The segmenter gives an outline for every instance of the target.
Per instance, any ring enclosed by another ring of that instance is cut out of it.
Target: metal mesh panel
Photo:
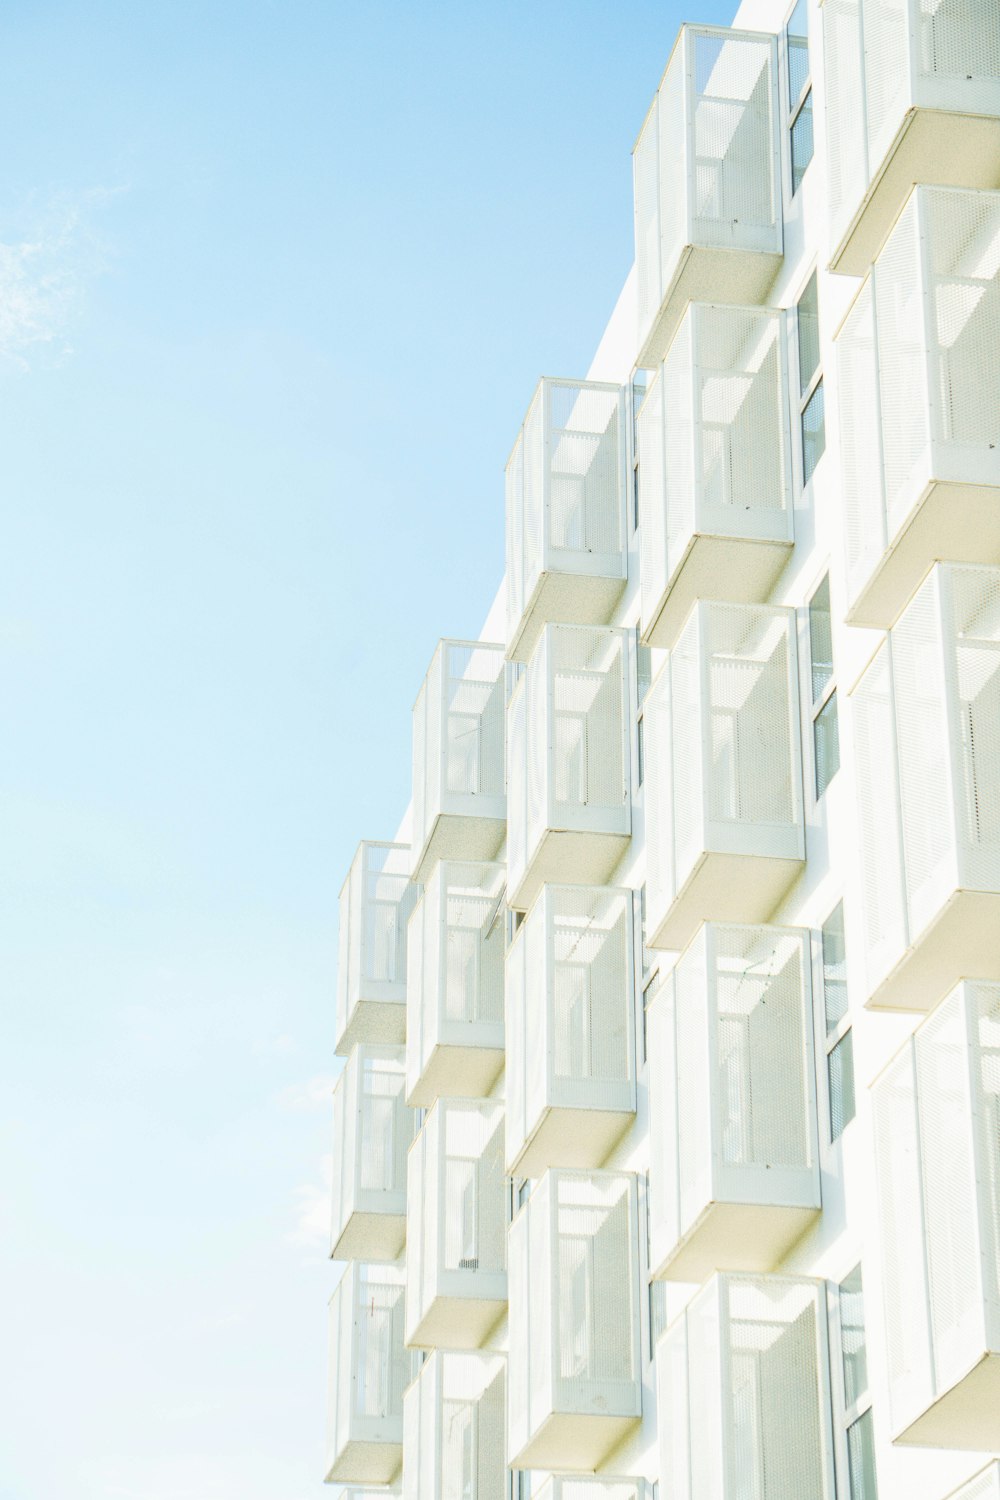
[[[511,1224],[508,1236],[508,1275],[509,1297],[508,1348],[509,1390],[508,1419],[508,1457],[513,1458],[527,1441],[539,1380],[543,1373],[536,1366],[545,1341],[539,1309],[531,1302],[532,1286],[530,1272],[532,1262],[528,1212],[525,1206]]]
[[[526,830],[525,865],[529,862],[537,847],[548,821],[548,789],[551,751],[548,718],[548,681],[550,670],[550,646],[548,630],[534,651],[525,673],[524,729],[527,797],[526,806]]]
[[[822,10],[826,116],[828,143],[828,188],[832,223],[837,230],[862,194],[867,179],[863,89],[863,47],[859,0],[825,0]]]
[[[695,387],[694,349],[695,337],[693,314],[690,310],[679,327],[662,368],[665,471],[662,504],[665,508],[666,543],[665,548],[665,582],[671,578],[696,527],[696,494],[698,458],[696,436],[697,428],[697,399]]]
[[[439,1148],[443,1153],[443,1181],[442,1208],[444,1224],[443,1265],[445,1270],[493,1273],[505,1270],[506,1246],[505,1192],[503,1173],[503,1109],[496,1104],[480,1105],[443,1101],[439,1102]]]
[[[768,310],[698,306],[693,311],[697,342],[695,355],[698,378],[697,398],[701,449],[698,472],[702,500],[711,506],[748,510],[784,510],[787,506],[784,455],[784,398],[779,340],[780,317]]]
[[[914,0],[917,19],[917,65],[922,74],[965,80],[971,78],[1000,78],[1000,16],[991,0]]]
[[[852,596],[865,583],[879,561],[887,543],[881,443],[878,364],[875,336],[874,284],[868,280],[862,288],[838,335],[836,346],[839,381],[842,474],[848,581]]]
[[[943,587],[948,604],[945,638],[949,672],[953,675],[954,711],[958,716],[955,796],[958,810],[958,836],[965,882],[981,888],[1000,890],[1000,569],[949,567],[941,570]]]
[[[635,1275],[630,1206],[630,1178],[608,1173],[588,1176],[559,1176],[556,1180],[556,1263],[557,1333],[559,1372],[561,1379],[602,1385],[631,1383],[635,1378],[633,1322],[638,1313],[635,1304]]]
[[[995,1461],[986,1469],[951,1494],[946,1500],[1000,1500],[1000,1461]]]
[[[403,1284],[385,1280],[370,1268],[361,1266],[356,1268],[354,1291],[355,1362],[354,1367],[354,1410],[357,1416],[367,1418],[402,1417],[402,1399],[407,1373],[408,1361],[403,1344]]]
[[[406,1189],[406,1155],[413,1133],[413,1114],[404,1104],[405,1073],[402,1055],[396,1060],[362,1054],[358,1066],[358,1161],[359,1187],[364,1191],[388,1193]]]
[[[984,1292],[996,1318],[1000,1309],[1000,984],[970,983],[967,988],[972,1009],[975,1056],[977,1163],[981,1197],[981,1230],[983,1237],[983,1258]]]
[[[927,334],[924,310],[917,196],[913,196],[904,209],[875,266],[874,274],[883,469],[889,535],[894,537],[922,488],[922,477],[928,473],[930,432],[927,416],[929,405],[926,350]],[[879,75],[889,71],[881,66],[875,70]]]
[[[672,797],[670,688],[672,670],[668,665],[657,674],[646,696],[643,715],[644,733],[644,787],[646,834],[646,875],[647,909],[651,927],[657,925],[672,899],[675,885],[673,850],[674,844]]]
[[[1000,369],[995,355],[1000,342],[1000,194],[924,189],[918,194],[925,219],[929,289],[931,380],[936,392],[937,438],[947,442],[995,446],[1000,440]]]
[[[798,726],[793,725],[790,692],[790,625],[788,612],[761,606],[703,605],[708,663],[710,780],[708,792],[709,815],[713,820],[770,824],[794,824],[797,811],[793,741]]]
[[[528,853],[529,811],[529,747],[527,729],[528,672],[524,672],[515,687],[507,707],[507,757],[508,779],[507,802],[507,856],[508,878],[511,889],[516,889],[526,869]]]
[[[909,86],[909,0],[863,0],[863,21],[865,52],[864,70],[867,111],[869,172],[885,157],[899,126],[908,102]]]
[[[633,152],[633,186],[635,254],[637,277],[639,328],[645,330],[650,326],[658,311],[663,293],[661,278],[659,198],[660,167],[658,145],[658,99],[654,99],[653,105]]]
[[[679,1210],[678,1237],[686,1232],[713,1197],[712,1170],[712,1067],[709,1049],[709,1032],[705,1016],[709,986],[707,932],[705,928],[679,961],[674,974],[674,993],[671,1006],[674,1040],[674,1071],[662,1084],[676,1094],[676,1138],[674,1159],[666,1158],[663,1163],[668,1203],[675,1195]]]
[[[447,864],[443,869],[444,895],[444,935],[443,992],[441,1002],[443,1019],[452,1026],[464,1023],[500,1024],[503,1020],[503,981],[504,935],[501,913],[504,892],[503,867],[495,864]]]
[[[770,228],[775,224],[777,187],[774,177],[773,138],[773,44],[767,40],[738,34],[693,33],[694,62],[693,181],[693,242],[728,247],[751,228]]]
[[[545,385],[548,405],[547,450],[549,502],[548,515],[549,542],[553,564],[558,565],[560,551],[606,554],[620,550],[623,541],[622,468],[620,418],[621,394],[618,388],[608,389],[597,386],[547,381]]]
[[[692,614],[668,660],[670,759],[672,774],[670,786],[671,810],[669,826],[673,835],[673,887],[670,891],[671,898],[682,884],[702,851],[704,838],[704,749],[702,735],[704,712],[702,685],[702,633],[703,609]]]
[[[406,924],[420,890],[409,881],[409,848],[401,845],[368,843],[363,845],[363,884],[361,894],[361,979],[379,982],[405,982],[406,960]]]
[[[446,735],[444,788],[448,793],[469,796],[500,796],[504,789],[504,656],[502,647],[483,644],[448,643],[444,643],[446,671],[442,685],[445,696],[445,729]]]
[[[667,293],[684,249],[691,241],[691,163],[694,97],[688,83],[688,73],[693,42],[691,28],[684,27],[661,83],[657,99],[658,156],[659,160],[659,214],[660,236],[659,292],[661,300]]]
[[[863,900],[861,904],[869,986],[881,979],[909,939],[902,860],[902,843],[892,686],[892,661],[888,645],[881,647],[852,696]]]
[[[547,890],[547,908],[552,925],[552,953],[551,1002],[553,1009],[551,1053],[555,1080],[585,1081],[595,1106],[605,1103],[605,1093],[613,1103],[619,1091],[613,1086],[630,1080],[631,1056],[628,1016],[632,1000],[632,978],[629,967],[631,903],[627,892],[577,887],[560,887]]]
[[[528,967],[528,934],[537,924],[536,907],[528,916],[515,936],[506,957],[505,970],[505,1088],[507,1160],[511,1162],[524,1141],[527,1130],[527,1018],[529,974],[535,974]]]
[[[666,377],[664,372],[655,376],[647,391],[637,418],[637,440],[639,463],[641,569],[640,574],[641,606],[644,625],[649,625],[655,617],[666,581],[667,549],[666,469],[664,443],[664,413]]]
[[[624,730],[626,697],[623,642],[621,633],[582,627],[553,626],[547,635],[552,677],[552,793],[555,806],[620,809],[628,796],[624,758]],[[529,691],[531,674],[537,658],[529,664]]]

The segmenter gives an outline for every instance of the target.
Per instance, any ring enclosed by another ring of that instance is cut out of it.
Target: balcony
[[[410,851],[408,845],[362,841],[340,894],[340,914],[335,1051],[345,1057],[357,1043],[402,1044],[405,1036],[406,967],[406,933],[408,919],[420,890],[409,879]]]
[[[822,1282],[781,1276],[717,1275],[703,1288],[661,1338],[657,1351],[660,1488],[674,1500],[786,1500],[831,1500],[835,1493],[830,1434],[825,1295]]]
[[[771,34],[684,25],[633,151],[635,235],[639,312],[639,366],[652,369],[664,358],[688,302],[759,304],[766,300],[783,255],[779,122],[777,104],[777,38]]]
[[[945,1500],[1000,1500],[1000,1459],[991,1463],[965,1484],[950,1494]]]
[[[494,863],[477,864],[441,862],[436,866],[410,919],[408,938],[406,1057],[407,1103],[427,1108],[440,1096],[487,1098],[504,1067],[504,1014],[505,866]]]
[[[571,881],[597,885],[605,883],[627,847],[631,831],[625,630],[551,625],[546,627],[511,697],[508,709],[508,903],[516,909],[527,910],[543,884]]]
[[[574,1173],[550,1171],[538,1182],[509,1230],[510,1312],[509,1462],[513,1468],[593,1472],[640,1419],[641,1407],[638,1335],[636,1186],[633,1174],[614,1172]]]
[[[876,1176],[888,1371],[890,1428],[894,1442],[995,1452],[1000,1448],[1000,1028],[1000,983],[963,981],[921,1025],[872,1088]]]
[[[545,886],[514,938],[507,959],[506,1160],[508,1173],[521,1178],[536,1178],[550,1167],[589,1168],[600,1167],[635,1115],[634,974],[631,890],[574,886]]]
[[[507,1308],[506,1244],[506,1187],[503,1176],[503,1104],[441,1099],[430,1110],[410,1152],[408,1166],[408,1214],[406,1343],[411,1346],[474,1349],[481,1345]]]
[[[865,959],[869,1007],[915,1011],[928,1010],[964,976],[1000,973],[1000,568],[936,565],[872,660],[853,693],[853,709]]]
[[[637,419],[641,534],[641,613],[643,642],[655,646],[671,646],[696,599],[704,598],[743,602],[765,602],[787,561],[793,545],[787,406],[787,384],[781,314],[767,309],[694,305],[686,311],[664,362],[650,384]]]
[[[650,1099],[650,1163],[651,1265],[654,1275],[700,1285],[716,1270],[765,1271],[774,1270],[815,1218],[821,1206],[814,1083],[808,934],[799,929],[705,925],[662,984],[649,1013]]]
[[[537,1492],[537,1500],[648,1500],[652,1492],[650,1486],[643,1477],[551,1475]]]
[[[403,1249],[406,1226],[406,1155],[415,1130],[415,1114],[404,1105],[404,1058],[402,1048],[381,1048],[363,1044],[354,1048],[334,1088],[333,1209],[332,1258],[340,1260],[395,1261]]]
[[[802,869],[805,855],[801,781],[801,757],[793,610],[783,608],[703,602],[696,605],[647,696],[644,710],[647,853],[647,944],[656,948],[683,949],[704,920],[757,924],[768,920]]]
[[[326,1481],[362,1485],[391,1483],[402,1461],[402,1400],[404,1387],[411,1377],[413,1361],[403,1348],[403,1274],[391,1267],[372,1267],[351,1263],[330,1298],[330,1360]]]
[[[498,853],[506,833],[505,754],[505,699],[504,646],[446,640],[439,643],[413,709],[413,879],[424,881],[437,860],[490,860]]]
[[[828,143],[828,181],[833,249],[830,269],[862,277],[876,256],[914,183],[945,184],[970,188],[1000,187],[1000,17],[994,0],[900,0],[888,7],[883,0],[825,0],[823,7]]]
[[[858,624],[890,628],[936,559],[986,564],[1000,559],[1000,367],[995,356],[1000,336],[1000,194],[918,187],[910,198],[837,335],[849,620]]]
[[[506,468],[507,656],[514,660],[527,661],[545,623],[604,624],[609,620],[626,581],[624,392],[618,385],[543,379],[536,391]]]
[[[424,1364],[404,1399],[404,1447],[403,1500],[505,1500],[508,1494],[505,1455],[505,1383],[506,1361],[503,1355],[434,1352]]]

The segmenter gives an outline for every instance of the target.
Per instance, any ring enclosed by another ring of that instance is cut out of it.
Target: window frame
[[[819,337],[819,296],[818,267],[814,262],[801,284],[794,302],[794,343],[797,396],[797,432],[799,452],[798,475],[800,489],[803,493],[812,483],[815,473],[826,452],[826,424],[824,370]],[[816,295],[816,363],[807,380],[803,380],[802,359],[802,341],[800,333],[801,306],[808,292],[811,283],[815,283]],[[807,476],[806,469],[805,416],[814,398],[823,386],[823,449]]]
[[[833,614],[830,596],[830,572],[827,568],[809,595],[806,602],[806,627],[808,638],[808,693],[812,770],[812,797],[814,806],[819,804],[841,768],[839,709],[837,697],[837,676],[833,648]],[[818,694],[814,691],[813,680],[814,665],[817,659],[814,653],[814,603],[825,584],[827,590],[830,631],[830,673]],[[821,789],[819,783],[819,757],[817,753],[818,721],[835,699],[835,719],[837,754],[837,764]]]
[[[783,72],[784,76],[781,83],[782,95],[782,110],[787,124],[788,192],[789,202],[793,201],[800,191],[809,167],[815,157],[815,111],[812,99],[813,86],[808,24],[808,4],[806,8],[806,32],[791,32],[791,24],[799,5],[799,0],[794,0],[781,28]],[[795,180],[794,152],[793,147],[794,133],[807,104],[813,115],[812,151],[803,169],[797,186]],[[801,85],[795,98],[791,97],[792,75],[792,38],[799,42],[804,41],[808,65]]]
[[[836,1433],[835,1462],[837,1473],[837,1492],[848,1500],[854,1500],[848,1437],[849,1431],[873,1410],[870,1365],[867,1353],[869,1345],[869,1321],[865,1305],[864,1258],[859,1252],[842,1276],[827,1285],[830,1340],[832,1391]],[[844,1327],[842,1307],[845,1283],[857,1270],[861,1273],[861,1304],[868,1379],[864,1389],[848,1404],[845,1381],[843,1338]],[[879,1479],[875,1471],[876,1487]]]
[[[817,930],[817,962],[819,981],[817,986],[818,1034],[824,1038],[822,1056],[817,1048],[817,1062],[822,1062],[823,1075],[821,1091],[825,1110],[825,1149],[834,1149],[856,1117],[856,1080],[854,1076],[853,1039],[853,1019],[845,979],[845,990],[848,1000],[841,1015],[831,1024],[828,1018],[826,999],[826,963],[824,951],[824,935],[839,908],[841,915],[845,972],[847,963],[847,933],[843,895],[840,895]],[[851,1034],[851,1061],[854,1109],[836,1137],[833,1132],[833,1121],[830,1060],[833,1053],[845,1040]]]

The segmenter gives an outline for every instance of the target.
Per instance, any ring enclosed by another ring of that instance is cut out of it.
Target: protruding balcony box
[[[1000,14],[994,0],[834,0],[823,4],[828,168],[832,250],[831,269],[851,275],[864,275],[880,248],[914,183],[946,184],[971,188],[1000,187]]]
[[[413,876],[425,881],[437,859],[489,860],[499,851],[506,831],[505,756],[505,661],[503,644],[441,640],[413,709]]]
[[[1000,1448],[1000,1008],[1000,982],[964,981],[933,1011],[873,1086],[872,1092],[891,1433],[895,1442],[995,1452]]]
[[[570,1475],[551,1475],[537,1493],[537,1500],[648,1500],[652,1490],[643,1477],[633,1477]]]
[[[505,1389],[506,1361],[504,1355],[434,1352],[426,1361],[404,1398],[404,1439],[403,1500],[502,1500],[508,1496],[505,1450]]]
[[[420,890],[409,880],[410,852],[408,845],[362,841],[340,894],[340,922],[336,1030],[336,1053],[345,1056],[359,1043],[401,1044],[405,1037],[406,964],[406,932],[409,916]]]
[[[506,468],[507,656],[526,662],[545,623],[604,624],[609,620],[626,580],[624,391],[616,384],[543,379],[537,388]]]
[[[674,1500],[792,1500],[835,1500],[830,1424],[824,1283],[804,1277],[725,1275],[713,1277],[665,1332],[657,1347],[658,1419],[661,1489]]]
[[[778,44],[774,34],[687,25],[683,26],[633,152],[635,234],[639,313],[639,366],[652,369],[662,359],[689,301],[752,304],[765,301],[783,257],[779,116],[777,106]]]
[[[550,1167],[599,1167],[634,1117],[636,1104],[634,1062],[634,992],[632,894],[630,890],[576,886],[545,886],[515,935],[507,959],[506,1163],[509,1174],[534,1179]]]
[[[1000,974],[1000,569],[942,564],[935,567],[872,660],[852,695],[863,899],[861,904],[869,1007],[916,1011],[929,1009],[965,975]]]
[[[512,695],[508,709],[508,904],[526,911],[545,882],[605,883],[627,847],[631,831],[626,663],[627,633],[621,629],[548,625]]]
[[[415,1114],[404,1104],[404,1050],[362,1045],[354,1047],[334,1090],[333,1217],[331,1257],[341,1260],[395,1261],[404,1247],[406,1226],[406,1154],[415,1132]]]
[[[936,559],[990,564],[1000,559],[1000,333],[1000,194],[919,187],[910,198],[837,336],[849,621],[865,625],[890,627]]]
[[[506,1249],[506,1191],[503,1174],[503,1104],[441,1099],[430,1110],[409,1155],[406,1343],[411,1346],[462,1349],[479,1347],[507,1308]]]
[[[504,1005],[505,869],[502,864],[438,863],[411,917],[408,934],[407,1029],[406,1051],[407,1103],[428,1108],[438,1096],[488,1097],[504,1066]]]
[[[991,1463],[966,1483],[949,1495],[945,1500],[1000,1500],[1000,1460]]]
[[[651,1264],[654,1275],[701,1284],[716,1270],[768,1271],[778,1265],[816,1216],[821,1204],[813,1064],[808,934],[799,929],[706,924],[669,974],[649,1009],[649,1049],[654,1085],[650,1090],[650,1158]]]
[[[757,923],[768,920],[802,869],[805,855],[801,781],[801,758],[793,610],[784,608],[703,602],[696,605],[647,696],[644,709],[647,860],[647,943],[656,948],[683,949],[704,920]]]
[[[391,1483],[400,1467],[402,1456],[402,1396],[412,1372],[413,1360],[403,1347],[403,1278],[400,1269],[351,1263],[330,1298],[330,1365],[328,1415],[327,1481],[363,1485]]]
[[[643,642],[670,647],[696,598],[746,602],[765,602],[789,557],[793,542],[787,407],[788,396],[781,313],[767,309],[696,304],[688,307],[664,362],[648,388],[637,420],[642,562],[640,581]]]
[[[636,1185],[633,1174],[617,1172],[580,1173],[551,1171],[540,1179],[509,1230],[510,1292],[509,1331],[510,1366],[508,1459],[513,1468],[588,1471],[598,1468],[639,1419],[641,1410],[638,1334]]]

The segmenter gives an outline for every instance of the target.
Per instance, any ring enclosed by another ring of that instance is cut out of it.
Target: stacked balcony
[[[621,386],[594,382],[576,382],[545,378],[540,382],[506,467],[507,657],[527,661],[545,623],[606,624],[624,588],[627,575],[624,396]]]
[[[641,1412],[638,1334],[636,1185],[632,1174],[616,1172],[577,1173],[550,1171],[539,1181],[509,1230],[510,1314],[509,1461],[514,1468],[593,1472],[636,1424]]]
[[[656,646],[671,646],[695,600],[705,598],[744,602],[765,602],[789,556],[793,543],[787,408],[787,384],[781,314],[767,309],[694,304],[687,308],[664,362],[649,386],[638,417],[639,485],[641,517],[641,617],[643,642]]]
[[[1000,1500],[1000,1459],[993,1462],[966,1483],[949,1495],[945,1500]]]
[[[765,301],[783,254],[776,36],[769,34],[686,25],[681,32],[633,152],[636,262],[638,279],[640,366],[653,369],[664,356],[688,302],[759,304]]]
[[[649,1500],[651,1490],[646,1480],[640,1477],[551,1475],[537,1493],[537,1500]]]
[[[425,880],[437,860],[490,860],[497,854],[505,835],[506,811],[505,776],[505,697],[504,646],[444,639],[439,644],[413,709],[413,874],[415,880]]]
[[[407,1103],[427,1108],[440,1096],[487,1098],[504,1066],[504,983],[505,867],[499,863],[440,863],[436,866],[411,917],[408,932],[406,1054]]]
[[[673,1500],[833,1500],[835,1489],[832,1469],[823,1284],[814,1280],[774,1276],[721,1275],[710,1280],[667,1331],[657,1347],[660,1484]]]
[[[631,829],[626,661],[627,633],[620,629],[550,625],[545,628],[511,698],[508,710],[508,905],[526,911],[544,883],[574,882],[604,884],[627,847]]]
[[[505,1457],[505,1357],[495,1354],[449,1353],[435,1352],[426,1360],[404,1399],[404,1447],[403,1500],[507,1500],[508,1493]]]
[[[503,1105],[494,1103],[441,1099],[432,1107],[410,1152],[408,1167],[408,1211],[406,1341],[409,1346],[472,1349],[479,1348],[507,1309],[506,1247],[506,1192],[503,1174]]]
[[[850,622],[889,628],[936,559],[987,564],[1000,558],[1000,335],[1000,194],[920,187],[913,192],[843,324],[837,339]]]
[[[552,1166],[587,1168],[601,1166],[635,1114],[634,1031],[634,986],[632,892],[620,889],[546,885],[516,934],[507,958],[506,1161],[509,1174],[533,1179]]]
[[[892,1436],[896,1442],[996,1452],[1000,1445],[1000,982],[964,981],[935,1009],[873,1086],[875,1154]]]
[[[411,1374],[412,1360],[403,1347],[403,1274],[392,1267],[376,1267],[351,1263],[330,1298],[330,1368],[326,1481],[353,1484],[389,1484],[398,1472],[402,1458],[402,1396]]]
[[[402,1049],[360,1045],[354,1048],[334,1089],[333,1224],[331,1256],[339,1260],[395,1261],[403,1249],[406,1231],[406,1154],[414,1135],[415,1115],[404,1103],[404,1057]]]
[[[1000,568],[936,565],[874,657],[854,691],[853,704],[868,1004],[875,1008],[928,1010],[964,976],[1000,974]]]
[[[830,209],[833,246],[831,268],[850,275],[863,275],[877,254],[914,183],[945,184],[971,188],[1000,187],[1000,14],[991,0],[827,0],[823,6]]]
[[[716,1270],[770,1271],[781,1262],[821,1209],[813,1065],[808,933],[796,929],[705,925],[670,973],[649,1009],[649,1049],[656,1085],[651,1090],[650,1159],[651,1265],[654,1275],[701,1284]]]
[[[756,924],[768,919],[801,871],[805,856],[794,625],[794,611],[784,608],[702,602],[696,605],[648,694],[644,708],[647,869],[647,941],[650,946],[681,950],[704,920]]]
[[[336,1025],[336,1053],[345,1056],[358,1043],[402,1044],[405,1036],[406,970],[406,926],[419,890],[409,879],[410,850],[408,845],[362,841],[340,894],[340,925]]]

